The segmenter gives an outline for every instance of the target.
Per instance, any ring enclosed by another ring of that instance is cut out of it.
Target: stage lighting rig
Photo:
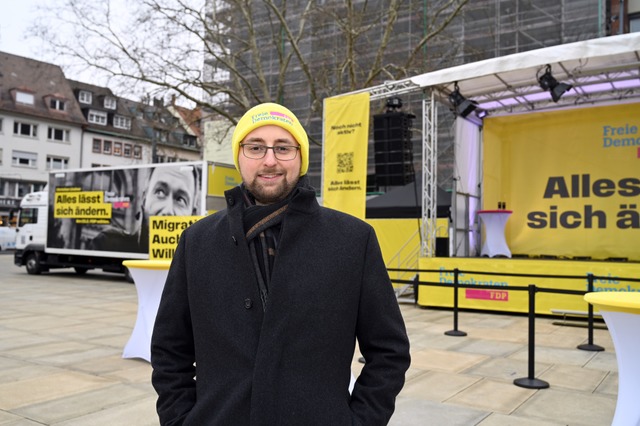
[[[550,92],[552,97],[553,101],[557,103],[564,93],[572,89],[573,85],[558,82],[551,73],[551,66],[547,63],[544,74],[537,79],[541,88]]]
[[[386,100],[385,110],[387,110],[384,112],[397,112],[402,108],[403,104],[401,98],[397,97],[391,97]]]
[[[454,84],[454,91],[449,94],[448,98],[454,109],[455,114],[465,118],[478,107],[478,103],[472,100],[465,98],[460,92],[459,87],[457,81]]]

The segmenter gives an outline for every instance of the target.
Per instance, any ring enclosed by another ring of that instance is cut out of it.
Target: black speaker
[[[414,181],[415,177],[413,164],[412,135],[411,128],[414,115],[403,112],[388,112],[373,116],[376,182],[378,187],[405,185]]]
[[[449,257],[449,238],[447,237],[437,237],[436,240],[436,245],[435,249],[436,253],[435,252],[436,257]]]

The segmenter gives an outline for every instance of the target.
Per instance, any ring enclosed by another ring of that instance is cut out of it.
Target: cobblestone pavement
[[[0,255],[0,426],[50,425],[61,426],[159,425],[155,411],[155,393],[150,384],[150,366],[145,360],[122,359],[122,351],[131,333],[136,318],[137,302],[135,287],[119,276],[92,271],[80,277],[68,269],[32,277],[13,264],[13,256]],[[576,346],[587,341],[586,328],[555,325],[552,319],[541,318],[536,321],[535,377],[550,383],[549,389],[527,389],[513,385],[514,378],[528,377],[527,318],[523,316],[461,312],[458,327],[469,334],[463,338],[444,335],[453,325],[451,311],[426,309],[408,304],[401,304],[411,341],[413,361],[391,422],[393,426],[430,425],[581,425],[609,425],[614,414],[617,391],[617,367],[612,343],[607,329],[594,329],[594,342],[606,349],[600,352],[581,351]],[[361,366],[356,352],[352,368],[356,376]]]

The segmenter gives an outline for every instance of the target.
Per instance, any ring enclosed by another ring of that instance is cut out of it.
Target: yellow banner
[[[103,220],[111,219],[112,215],[112,204],[104,202],[104,191],[99,191],[63,190],[58,192],[56,189],[54,201],[54,218],[68,218],[77,219],[83,221],[78,223],[99,223]]]
[[[640,261],[640,145],[640,103],[489,118],[484,121],[483,209],[495,209],[499,202],[505,202],[507,210],[514,210],[506,225],[507,241],[513,254],[550,255],[560,257],[586,257],[596,259],[621,258]]]
[[[214,196],[224,197],[224,191],[240,185],[242,179],[240,174],[234,166],[230,166],[214,164],[208,168],[208,188],[207,195]]]
[[[182,233],[187,227],[203,217],[204,216],[150,216],[149,243],[149,260],[168,260],[172,259],[174,253]]]
[[[322,185],[323,206],[346,212],[363,220],[365,216],[368,134],[369,136],[369,93],[325,99],[324,104],[323,178]]]
[[[594,291],[611,292],[640,292],[640,283],[619,279],[639,277],[640,271],[640,263],[565,261],[529,259],[501,259],[491,260],[476,258],[420,258],[419,267],[424,270],[438,270],[438,272],[420,272],[420,281],[432,283],[449,284],[450,287],[420,285],[418,300],[419,306],[444,307],[453,307],[453,294],[454,269],[495,273],[529,274],[569,276],[584,278],[547,278],[492,275],[486,275],[474,273],[459,273],[458,284],[491,286],[491,288],[459,288],[459,308],[528,313],[528,290],[512,290],[511,287],[527,287],[530,283],[542,288],[571,290],[584,292],[588,291],[588,273],[598,277],[594,282]],[[581,295],[560,294],[541,291],[536,294],[536,314],[550,314],[558,310],[587,311],[588,305]]]

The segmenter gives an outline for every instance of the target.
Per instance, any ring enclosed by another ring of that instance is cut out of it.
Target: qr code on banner
[[[338,153],[337,156],[337,173],[346,173],[353,172],[354,165],[353,164],[354,152],[348,153]]]

